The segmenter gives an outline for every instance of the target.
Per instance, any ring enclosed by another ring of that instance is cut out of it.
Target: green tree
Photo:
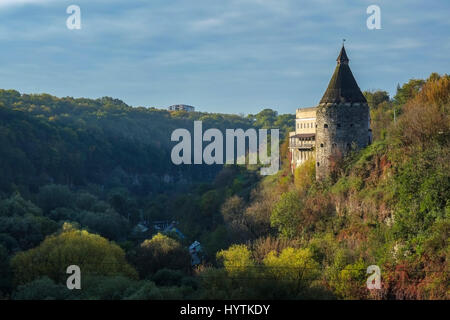
[[[18,286],[12,297],[13,300],[65,300],[70,299],[74,297],[73,291],[68,290],[66,286],[62,284],[56,284],[53,280],[46,276],[44,276],[26,284]]]
[[[226,200],[222,206],[221,211],[224,221],[229,223],[235,220],[240,220],[242,219],[245,207],[242,198],[236,195],[234,195]]]
[[[375,91],[364,91],[363,93],[370,107],[376,109],[381,104],[385,102],[389,102],[390,100],[389,93],[385,91],[379,90]]]
[[[10,263],[8,253],[6,249],[1,244],[0,246],[0,297],[10,292],[12,285],[12,272],[10,268]]]
[[[301,219],[300,218],[301,211],[303,207],[298,195],[295,191],[291,191],[283,194],[280,199],[275,205],[272,211],[271,216],[271,225],[277,228],[283,237],[292,238],[297,235],[300,228]]]
[[[3,243],[10,251],[18,249],[28,249],[33,247],[40,243],[46,236],[56,231],[58,227],[55,222],[46,217],[42,216],[42,211],[31,202],[23,199],[20,195],[16,194],[4,200],[0,201],[0,236],[0,243]]]
[[[395,104],[397,105],[401,105],[405,104],[408,100],[412,99],[422,88],[425,83],[425,81],[421,79],[411,79],[411,80],[400,87],[399,85],[397,88],[397,92],[394,98]]]
[[[38,202],[39,206],[43,209],[45,213],[49,213],[52,210],[60,207],[69,208],[73,207],[74,197],[72,193],[68,187],[64,185],[57,185],[53,184],[51,185],[47,185],[40,188],[38,196]]]

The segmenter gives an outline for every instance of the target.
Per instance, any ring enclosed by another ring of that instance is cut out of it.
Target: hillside
[[[285,263],[289,265],[288,249],[308,250],[309,258],[306,263],[316,264],[313,268],[321,271],[307,280],[310,290],[318,285],[331,291],[337,298],[350,299],[449,299],[450,209],[450,108],[450,76],[433,74],[426,80],[412,80],[399,88],[396,97],[391,101],[385,92],[364,92],[370,104],[375,141],[372,145],[337,162],[330,178],[324,182],[315,182],[315,160],[306,163],[297,169],[293,178],[287,170],[276,178],[271,177],[263,181],[258,197],[244,211],[243,219],[247,221],[250,229],[254,220],[264,221],[266,226],[257,236],[266,240],[251,240],[246,247],[234,248],[242,253],[247,253],[254,264],[267,264],[267,255],[261,259],[261,252],[268,253],[274,250],[280,260],[285,256]],[[380,266],[383,286],[381,290],[370,291],[366,289],[366,270],[369,265]],[[271,232],[269,226],[277,230]]]
[[[8,192],[36,193],[41,185],[53,183],[77,187],[95,184],[110,189],[116,187],[124,187],[139,195],[161,193],[174,186],[185,186],[197,182],[211,182],[220,169],[220,166],[176,166],[171,163],[170,152],[174,144],[170,140],[171,133],[178,128],[192,129],[194,120],[201,120],[205,129],[210,128],[239,128],[246,129],[252,126],[273,126],[277,120],[277,126],[287,128],[294,117],[278,116],[270,109],[255,116],[250,115],[246,117],[234,115],[203,113],[199,112],[187,113],[183,111],[170,112],[153,108],[133,108],[119,100],[106,97],[97,100],[85,99],[59,98],[44,94],[40,95],[29,95],[10,90],[0,90],[0,162],[0,191]]]
[[[291,174],[286,139],[281,147],[284,168],[276,175],[261,178],[252,166],[177,167],[170,164],[170,132],[176,128],[191,128],[193,120],[203,120],[207,127],[225,128],[280,127],[284,133],[292,129],[294,116],[277,114],[270,109],[245,117],[221,114],[170,112],[148,108],[132,108],[117,100],[106,98],[95,100],[51,97],[47,95],[22,95],[14,91],[0,91],[0,163],[2,196],[0,200],[0,291],[5,298],[17,299],[311,299],[449,299],[450,171],[449,163],[450,121],[450,76],[433,74],[426,80],[414,79],[398,88],[396,96],[391,99],[385,91],[364,92],[370,106],[374,141],[372,145],[337,161],[328,180],[316,183],[314,161],[307,162]],[[66,292],[65,287],[65,266],[77,262],[87,274],[82,292]],[[176,232],[159,233],[157,229],[139,233],[135,228],[138,223],[150,223],[157,220],[174,220],[183,237]],[[382,289],[369,291],[366,287],[367,269],[372,264],[381,268]],[[192,268],[187,248],[196,239],[203,247],[202,264]]]

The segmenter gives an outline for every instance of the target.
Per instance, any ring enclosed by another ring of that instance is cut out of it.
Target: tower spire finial
[[[347,57],[346,51],[344,45],[344,44],[346,40],[347,39],[343,39],[343,42],[341,50],[339,55],[337,59],[338,66],[340,64],[348,64],[349,62],[348,55]]]

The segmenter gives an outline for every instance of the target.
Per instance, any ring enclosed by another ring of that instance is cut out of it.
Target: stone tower
[[[358,149],[363,148],[371,143],[370,117],[368,104],[365,98],[357,84],[349,66],[349,60],[343,45],[341,51],[337,59],[337,64],[336,68],[325,93],[316,109],[316,179],[322,179],[328,176],[333,165],[338,159],[353,149]]]

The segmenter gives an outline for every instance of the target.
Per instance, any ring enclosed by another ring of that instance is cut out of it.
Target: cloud
[[[0,59],[9,63],[0,68],[0,86],[15,88],[25,92],[49,92],[58,95],[98,96],[111,95],[136,105],[166,105],[176,101],[208,106],[208,112],[226,108],[231,112],[244,108],[256,113],[261,105],[277,105],[289,113],[298,105],[308,105],[318,102],[334,69],[342,38],[348,39],[347,46],[354,72],[361,87],[391,88],[405,77],[404,70],[409,67],[410,74],[448,69],[450,48],[446,26],[450,23],[444,17],[449,7],[448,2],[432,8],[416,0],[410,0],[407,5],[396,2],[381,0],[383,30],[369,31],[366,27],[366,8],[373,0],[366,0],[351,4],[347,1],[323,0],[227,0],[223,1],[197,0],[144,1],[137,0],[0,0],[0,39],[3,44]],[[66,28],[66,7],[70,4],[80,5],[82,12],[82,30],[72,31]],[[418,53],[424,58],[421,64],[416,64]]]
[[[44,4],[55,1],[56,0],[0,0],[0,7],[8,7],[21,5],[30,4]]]
[[[403,38],[405,39],[400,39],[396,40],[391,44],[387,47],[394,49],[412,49],[420,47],[424,46],[422,45],[424,44],[420,41],[415,39],[407,38]]]

